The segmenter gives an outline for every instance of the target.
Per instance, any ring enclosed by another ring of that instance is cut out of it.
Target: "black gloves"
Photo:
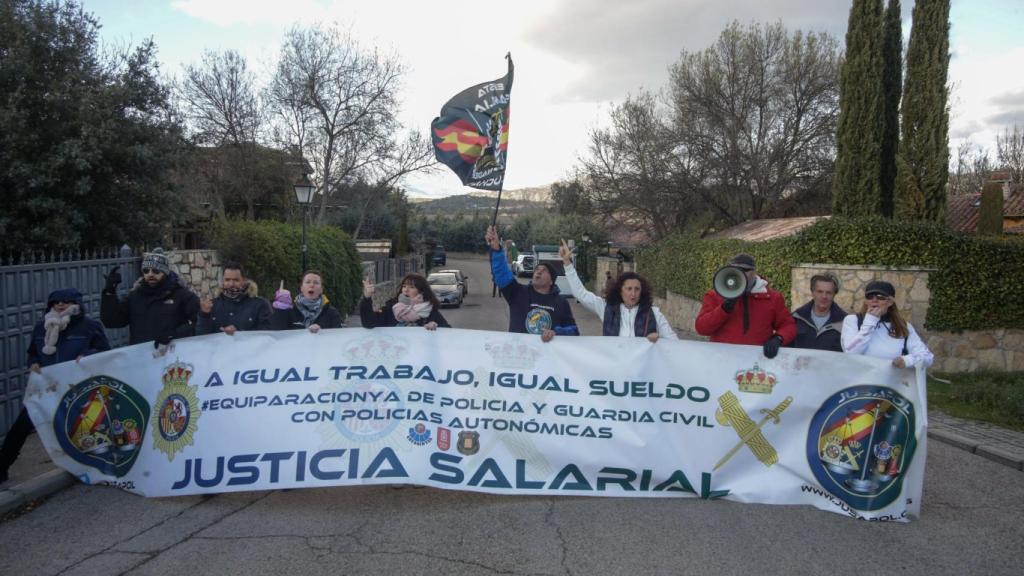
[[[721,305],[721,307],[725,312],[730,313],[733,309],[736,303],[736,299],[725,299]]]
[[[782,343],[782,337],[778,335],[774,335],[765,342],[763,346],[763,352],[766,358],[774,358],[778,353]]]
[[[105,277],[106,282],[104,292],[111,293],[116,292],[117,286],[123,281],[119,270],[120,266],[114,266]]]

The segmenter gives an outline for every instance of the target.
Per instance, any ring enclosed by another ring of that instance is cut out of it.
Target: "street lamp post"
[[[303,208],[302,231],[302,268],[301,273],[305,273],[308,268],[307,229],[308,211],[311,204],[315,188],[308,178],[307,174],[303,174],[299,181],[294,184],[294,189],[296,196],[297,203]]]
[[[581,236],[582,251],[581,255],[583,256],[583,264],[579,267],[582,273],[582,282],[585,283],[589,280],[589,247],[591,240],[589,233],[583,232]]]

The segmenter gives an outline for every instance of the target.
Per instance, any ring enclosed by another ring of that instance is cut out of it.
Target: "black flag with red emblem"
[[[510,54],[505,56],[508,61],[508,71],[505,77],[473,86],[464,90],[453,97],[442,107],[440,116],[434,119],[431,125],[432,140],[437,160],[451,168],[459,177],[464,186],[487,190],[502,191],[508,148],[509,112],[510,93],[513,80],[513,65]]]

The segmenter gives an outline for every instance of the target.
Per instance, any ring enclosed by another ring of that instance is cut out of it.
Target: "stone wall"
[[[176,250],[168,254],[172,269],[185,280],[188,286],[200,297],[213,296],[219,293],[222,271],[220,258],[216,251],[210,250]],[[266,296],[266,291],[260,290],[261,296]],[[269,295],[272,299],[272,289]]]
[[[1024,330],[999,329],[995,330],[952,332],[931,331],[924,328],[930,300],[928,280],[931,269],[910,267],[897,269],[891,268],[826,264],[799,264],[791,268],[792,287],[790,296],[795,308],[811,299],[809,280],[814,274],[831,273],[840,281],[840,287],[835,301],[849,312],[859,311],[863,300],[863,291],[866,284],[875,278],[891,282],[896,289],[896,302],[936,357],[932,370],[940,372],[973,372],[978,370],[1017,371],[1024,370]],[[665,298],[656,298],[655,302],[682,337],[694,339],[702,338],[692,329],[702,302],[668,291]]]

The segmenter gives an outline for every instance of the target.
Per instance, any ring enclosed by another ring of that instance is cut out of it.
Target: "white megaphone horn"
[[[742,269],[732,266],[724,266],[715,273],[713,281],[713,288],[722,298],[729,299],[735,299],[747,292],[749,284],[746,274]]]

